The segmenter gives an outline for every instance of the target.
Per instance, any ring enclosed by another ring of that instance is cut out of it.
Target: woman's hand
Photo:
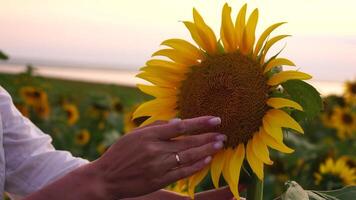
[[[167,123],[152,125],[137,129],[117,141],[102,157],[90,164],[90,168],[94,169],[96,176],[96,180],[99,180],[99,187],[105,199],[118,199],[138,196],[150,193],[162,188],[171,183],[191,175],[200,170],[210,162],[213,154],[223,148],[223,141],[227,138],[223,135],[218,133],[212,132],[221,122],[220,118],[208,116],[184,120],[174,119]],[[182,135],[190,135],[182,138],[176,138]]]

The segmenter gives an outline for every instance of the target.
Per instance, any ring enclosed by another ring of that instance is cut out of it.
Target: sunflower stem
[[[247,191],[247,200],[263,200],[263,181],[259,180],[257,176],[254,173],[251,180],[251,182],[248,186]]]

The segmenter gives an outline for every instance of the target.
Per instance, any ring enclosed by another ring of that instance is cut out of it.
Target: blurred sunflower
[[[79,119],[79,112],[76,106],[76,105],[69,103],[65,103],[63,106],[63,108],[66,114],[67,119],[67,123],[70,125],[74,125]]]
[[[75,135],[75,143],[79,145],[85,145],[89,142],[90,138],[90,132],[86,129],[81,130],[78,134]]]
[[[337,189],[345,186],[352,185],[356,185],[356,168],[354,167],[349,166],[347,163],[348,158],[346,157],[342,157],[337,160],[335,160],[331,158],[329,158],[323,163],[319,166],[319,171],[314,174],[315,180],[316,185],[318,185],[322,187],[322,189],[327,190]]]
[[[338,107],[334,108],[334,109],[331,117],[332,127],[336,129],[337,131],[337,135],[340,139],[344,139],[348,138],[353,137],[353,135],[356,131],[356,113],[352,112],[350,108],[346,107],[342,108]]]
[[[271,91],[277,90],[281,83],[294,79],[302,80],[312,78],[307,74],[295,70],[283,71],[278,67],[283,65],[295,66],[293,62],[285,58],[277,58],[277,55],[269,59],[265,59],[268,51],[276,43],[289,35],[280,35],[269,38],[270,33],[284,23],[276,23],[266,29],[257,41],[255,37],[255,32],[258,19],[258,9],[254,10],[246,21],[246,15],[247,5],[245,4],[241,9],[234,24],[231,18],[231,9],[226,3],[222,10],[222,22],[219,41],[213,31],[205,22],[197,10],[193,9],[194,22],[183,22],[190,32],[193,39],[199,47],[181,39],[167,39],[161,44],[169,47],[155,52],[152,56],[164,56],[171,60],[152,59],[148,61],[137,76],[152,83],[154,85],[138,85],[140,90],[157,98],[139,106],[134,113],[134,118],[150,116],[142,125],[146,125],[158,120],[167,120],[177,116],[184,118],[189,118],[206,115],[220,116],[223,121],[218,131],[227,135],[225,149],[216,154],[213,159],[211,165],[189,178],[188,185],[189,196],[193,197],[195,188],[207,174],[210,168],[213,183],[217,188],[221,172],[229,185],[232,192],[237,199],[239,198],[238,185],[241,167],[245,157],[250,167],[261,181],[264,176],[264,164],[270,165],[274,162],[270,161],[268,146],[285,153],[290,153],[294,151],[284,144],[282,127],[290,128],[303,133],[301,126],[282,109],[286,107],[298,110],[303,110],[299,104],[291,100],[284,98],[270,97]]]
[[[21,103],[16,103],[15,105],[18,110],[20,111],[23,116],[28,117],[29,117],[29,110],[27,106]]]
[[[20,89],[20,95],[23,100],[24,100],[27,105],[31,106],[35,106],[47,100],[47,94],[43,91],[33,87],[29,86],[25,86]]]
[[[99,143],[97,147],[96,148],[96,149],[99,154],[100,155],[104,154],[109,147],[110,146],[103,144],[105,143]]]
[[[50,107],[47,101],[46,101],[42,102],[42,103],[35,106],[34,109],[38,116],[43,119],[47,119],[49,117],[50,113]]]
[[[356,80],[352,81],[347,81],[345,85],[345,96],[348,101],[352,103],[356,103]]]

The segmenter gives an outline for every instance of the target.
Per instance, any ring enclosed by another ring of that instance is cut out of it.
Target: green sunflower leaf
[[[0,50],[0,60],[8,60],[9,58],[7,55]]]
[[[321,111],[323,106],[322,99],[321,100],[320,94],[314,87],[307,83],[303,81],[299,80],[289,80],[282,84],[283,87],[285,91],[290,97],[293,100],[300,104],[303,108],[304,112],[298,111],[293,111],[292,116],[299,121],[303,121],[305,119],[309,120],[317,116]]]

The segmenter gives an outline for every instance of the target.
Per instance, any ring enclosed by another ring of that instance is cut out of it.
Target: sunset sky
[[[187,31],[180,21],[192,19],[192,7],[196,7],[204,17],[206,22],[218,33],[221,20],[221,11],[224,1],[216,0],[149,0],[106,0],[102,1],[82,0],[0,0],[0,49],[4,51],[10,55],[12,63],[21,64],[30,62],[39,65],[106,67],[135,70],[142,66],[154,51],[158,49],[162,40],[176,37],[190,39]],[[275,33],[287,33],[294,36],[280,43],[279,48],[287,44],[283,54],[295,62],[299,68],[314,75],[315,79],[319,80],[342,81],[348,79],[356,78],[356,1],[350,0],[327,1],[323,0],[300,0],[296,1],[276,0],[258,0],[246,1],[235,0],[227,2],[233,7],[233,19],[245,1],[249,4],[249,14],[254,7],[260,8],[260,22],[258,26],[258,33],[272,23],[283,21],[289,22]]]

